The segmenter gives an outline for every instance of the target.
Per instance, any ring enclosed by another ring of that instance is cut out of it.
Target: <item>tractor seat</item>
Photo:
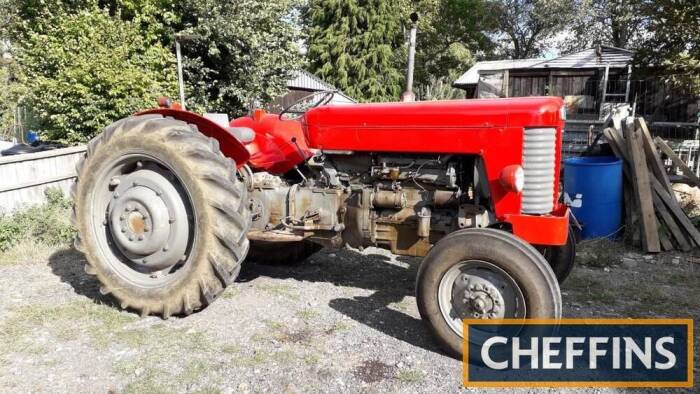
[[[251,128],[245,127],[229,127],[229,119],[227,114],[215,113],[206,113],[202,116],[207,119],[210,120],[231,133],[234,137],[240,141],[241,143],[246,144],[254,140],[255,136],[255,132]]]
[[[250,142],[254,140],[255,136],[255,132],[251,128],[245,127],[226,127],[227,130],[236,137],[239,141],[245,144]]]

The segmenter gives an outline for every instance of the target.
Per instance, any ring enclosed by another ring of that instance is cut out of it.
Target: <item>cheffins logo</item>
[[[470,387],[693,387],[693,319],[513,319],[495,320],[465,319],[464,324],[464,364],[463,377],[464,385]]]

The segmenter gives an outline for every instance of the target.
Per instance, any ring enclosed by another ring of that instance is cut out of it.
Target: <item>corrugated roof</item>
[[[544,59],[517,59],[515,60],[507,60],[485,61],[478,62],[475,64],[465,73],[456,80],[453,85],[458,86],[473,84],[478,83],[479,73],[481,71],[491,71],[522,68],[528,68],[535,64],[543,62]]]
[[[595,68],[607,66],[614,68],[623,68],[628,66],[631,62],[635,52],[628,50],[614,47],[602,46],[599,54],[597,48],[592,48],[559,57],[533,65],[532,68]]]
[[[320,79],[314,75],[304,70],[298,70],[287,83],[287,88],[295,90],[322,91],[328,91],[332,90],[337,91],[336,96],[342,96],[345,100],[340,101],[355,103],[356,101],[332,85]]]
[[[603,67],[607,65],[613,68],[620,68],[627,67],[631,62],[635,53],[629,50],[607,46],[601,46],[600,57],[597,53],[597,48],[592,48],[573,53],[548,60],[542,59],[521,59],[509,60],[487,61],[478,62],[474,65],[452,84],[457,87],[461,87],[472,84],[477,84],[479,80],[479,72],[484,71],[491,71],[511,69],[534,68],[596,68]]]

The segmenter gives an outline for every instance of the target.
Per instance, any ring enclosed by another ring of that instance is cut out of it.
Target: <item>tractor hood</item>
[[[474,139],[498,137],[499,131],[509,128],[540,127],[562,128],[563,100],[557,97],[530,97],[502,99],[481,99],[400,103],[381,103],[326,106],[312,109],[307,112],[303,120],[310,147],[327,150],[384,151],[458,153],[474,153],[460,142],[464,139],[471,139],[469,146],[474,146]]]

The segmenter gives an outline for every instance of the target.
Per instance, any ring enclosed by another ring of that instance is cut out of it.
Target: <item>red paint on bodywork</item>
[[[496,216],[499,221],[507,221],[507,214],[520,214],[521,195],[503,187],[499,180],[500,171],[508,165],[522,165],[523,139],[524,127],[551,127],[557,129],[556,167],[552,193],[555,209],[557,209],[561,139],[564,121],[561,117],[562,99],[557,97],[532,97],[525,98],[439,101],[425,102],[364,104],[315,108],[309,111],[304,118],[307,136],[311,147],[324,150],[345,150],[356,151],[479,155],[483,158]]]
[[[235,127],[248,127],[255,131],[256,138],[245,146],[250,154],[249,162],[252,167],[276,174],[283,174],[291,170],[297,165],[313,155],[314,151],[309,148],[300,122],[295,120],[280,120],[278,115],[258,112],[254,117],[245,117],[234,119],[230,124]],[[296,144],[291,141],[294,137]]]
[[[241,142],[232,134],[227,130],[212,121],[192,112],[171,108],[157,108],[137,113],[136,115],[155,114],[159,114],[165,117],[169,117],[196,125],[200,132],[205,135],[219,141],[220,148],[223,154],[235,161],[237,168],[239,168],[247,163],[250,156],[248,152]]]
[[[505,221],[511,224],[513,233],[522,239],[529,243],[537,245],[562,245],[566,244],[569,230],[569,208],[565,205],[560,205],[549,215],[537,216],[533,215],[513,214],[505,214]]]
[[[561,144],[564,120],[560,117],[564,100],[556,97],[527,98],[364,104],[320,107],[312,109],[300,120],[280,120],[278,116],[258,111],[254,117],[244,117],[233,120],[231,126],[248,127],[254,130],[257,137],[245,147],[228,132],[214,123],[196,114],[170,109],[157,109],[141,113],[158,113],[196,124],[204,134],[219,139],[223,153],[234,159],[239,166],[248,161],[252,167],[276,174],[286,173],[312,155],[316,149],[367,152],[398,152],[408,154],[454,154],[477,155],[483,159],[493,203],[493,211],[498,221],[511,223],[514,234],[533,244],[546,245],[564,245],[568,234],[568,207],[558,204],[559,171]],[[523,130],[528,127],[552,127],[557,129],[557,142],[554,160],[556,165],[552,194],[554,202],[554,211],[546,215],[525,215],[520,212],[521,194],[504,188],[499,181],[500,171],[508,165],[522,165]],[[299,148],[291,141],[295,138]]]

